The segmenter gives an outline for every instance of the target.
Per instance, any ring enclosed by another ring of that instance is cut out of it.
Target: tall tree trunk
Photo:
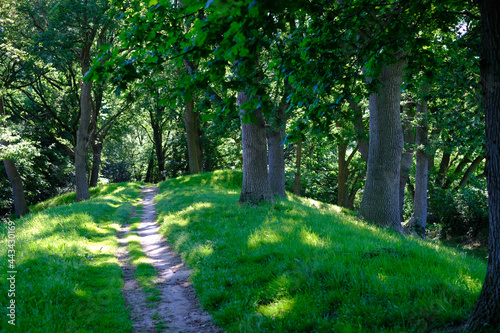
[[[29,211],[25,198],[23,182],[21,177],[18,171],[14,161],[10,159],[7,159],[3,161],[6,172],[12,187],[13,197],[15,212],[16,216],[20,217],[28,213]],[[0,116],[5,114],[3,97],[0,97]],[[9,144],[5,142],[0,142],[0,146],[3,145]]]
[[[153,125],[153,137],[158,167],[158,169],[160,180],[165,180],[165,171],[164,173],[165,165],[165,160],[163,152],[163,137],[162,128],[160,128],[161,125],[157,123]]]
[[[401,158],[400,172],[399,195],[400,221],[404,221],[403,212],[405,196],[404,196],[406,185],[408,181],[413,160],[414,151],[413,146],[415,142],[415,137],[414,130],[411,123],[414,117],[414,113],[411,106],[405,106],[407,118],[404,122],[404,128],[403,135],[405,147]]]
[[[416,131],[416,147],[417,145],[416,160],[415,187],[413,218],[416,228],[416,232],[423,238],[425,238],[425,233],[427,217],[427,196],[428,174],[428,157],[426,151],[428,143],[428,135],[427,116],[428,112],[427,103],[424,99],[417,107],[417,117],[419,121]]]
[[[102,142],[96,140],[91,143],[92,152],[92,164],[90,182],[90,187],[96,187],[98,182],[100,167],[101,161],[101,157],[103,146]]]
[[[154,160],[153,156],[155,152],[155,148],[153,147],[152,151],[149,156],[149,158],[147,170],[145,178],[145,182],[148,183],[152,183],[153,175],[154,164]]]
[[[200,157],[201,153],[201,149],[199,139],[198,117],[194,110],[194,102],[191,98],[191,101],[186,102],[185,110],[186,112],[183,118],[185,126],[186,131],[188,154],[188,160],[190,173],[193,174],[200,173],[202,170],[202,162]]]
[[[346,160],[347,146],[346,144],[338,144],[338,171],[337,178],[338,194],[337,205],[342,207],[346,207],[349,193],[349,189],[347,183],[349,176],[348,168],[348,164]]]
[[[187,140],[188,154],[188,161],[190,173],[193,174],[203,172],[203,150],[202,143],[200,139],[199,120],[198,114],[194,110],[194,98],[192,94],[188,97],[192,100],[188,101],[186,98],[186,112],[183,119],[185,124]],[[194,75],[197,65],[192,63],[186,59],[182,60],[189,75]],[[179,68],[178,71],[180,73]]]
[[[272,124],[267,134],[268,136],[268,155],[269,175],[268,175],[272,193],[277,196],[282,198],[286,198],[285,185],[285,171],[284,148],[281,143],[285,137],[286,121],[285,113],[289,106],[285,103],[283,103],[279,109],[275,118],[271,123]]]
[[[400,61],[395,64],[383,67],[380,79],[382,85],[378,92],[370,95],[370,126],[369,149],[367,168],[367,177],[363,197],[358,214],[363,218],[380,226],[393,229],[400,233],[403,232],[400,219],[399,208],[399,188],[401,156],[403,149],[403,137],[400,112],[401,86],[405,61]]]
[[[16,217],[20,217],[28,213],[29,211],[28,207],[25,200],[24,190],[22,178],[18,172],[15,164],[13,160],[8,159],[3,161],[6,172],[11,184],[13,194],[13,198]]]
[[[83,82],[81,86],[81,100],[80,107],[81,109],[79,126],[77,132],[77,140],[75,150],[75,166],[76,188],[76,201],[86,200],[90,198],[87,176],[87,172],[86,168],[87,162],[87,148],[89,140],[89,135],[88,131],[92,112],[91,105],[91,92],[92,82]]]
[[[296,170],[294,180],[294,184],[293,193],[296,195],[300,195],[300,191],[301,175],[300,171],[301,167],[302,147],[302,140],[299,140],[296,144],[296,159],[295,166]]]
[[[493,331],[500,327],[500,24],[500,2],[496,0],[480,0],[482,46],[481,73],[481,81],[483,86],[486,126],[486,160],[489,212],[489,231],[488,262],[486,275],[482,290],[472,312],[467,324],[467,329],[471,331],[479,331],[484,328],[489,328]]]
[[[274,197],[272,193],[269,181],[267,166],[267,155],[266,132],[263,116],[260,109],[254,110],[254,115],[257,119],[257,123],[244,123],[243,120],[246,111],[240,108],[240,115],[242,130],[243,162],[243,180],[241,193],[239,203],[248,203],[255,204],[262,201],[270,202],[274,202]],[[239,92],[237,98],[237,106],[240,107],[249,100],[249,96],[243,92]]]

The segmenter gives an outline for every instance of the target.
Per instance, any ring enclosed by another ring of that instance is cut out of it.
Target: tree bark
[[[417,107],[417,116],[419,119],[419,123],[416,130],[416,147],[417,145],[416,160],[415,187],[414,204],[413,217],[416,228],[416,232],[423,238],[425,238],[425,233],[427,217],[427,201],[428,169],[428,157],[426,152],[426,148],[428,144],[428,135],[427,116],[428,112],[427,103],[424,99]]]
[[[342,207],[346,207],[349,193],[348,188],[347,182],[349,175],[348,168],[348,164],[346,160],[347,146],[346,144],[338,144],[338,165],[337,182],[338,192],[337,205]]]
[[[489,238],[487,271],[482,290],[467,323],[467,329],[471,331],[479,331],[483,329],[497,330],[500,326],[500,24],[500,2],[496,0],[480,0],[482,49],[481,60],[481,80],[483,88],[486,125],[486,163],[488,190],[489,216],[489,227],[490,231]]]
[[[75,166],[76,188],[76,201],[82,201],[90,198],[86,167],[87,155],[87,148],[89,140],[89,135],[88,131],[92,112],[91,107],[91,92],[92,82],[82,82],[81,89],[81,110],[79,126],[77,132],[77,140],[75,150]]]
[[[359,211],[361,217],[379,226],[393,229],[403,234],[399,211],[399,186],[401,157],[403,149],[403,137],[400,113],[401,87],[405,61],[400,61],[395,64],[383,67],[380,79],[382,85],[378,92],[370,95],[370,126],[369,149],[367,168],[367,177],[363,197]]]
[[[411,126],[411,122],[414,118],[414,114],[410,106],[405,106],[406,112],[409,120],[404,121],[404,133],[403,131],[404,144],[407,145],[404,149],[401,159],[400,172],[399,195],[400,221],[404,221],[403,215],[404,201],[405,199],[404,194],[405,190],[410,174],[411,167],[413,163],[413,159],[414,151],[413,146],[415,142],[415,136],[413,127]]]
[[[6,172],[11,184],[13,195],[13,199],[14,203],[15,213],[18,218],[28,213],[29,211],[28,207],[25,200],[24,190],[22,178],[18,172],[15,164],[13,160],[8,159],[3,161]]]
[[[201,150],[199,136],[198,117],[194,110],[194,101],[193,100],[186,102],[185,110],[186,112],[183,118],[185,126],[186,132],[188,152],[188,160],[190,173],[193,174],[199,173],[202,171]]]
[[[154,164],[154,160],[153,156],[155,152],[155,148],[154,146],[149,156],[149,158],[147,170],[145,178],[145,182],[148,183],[152,183],[153,181],[153,174]]]
[[[296,157],[295,166],[296,170],[294,180],[294,187],[293,192],[294,194],[299,196],[300,194],[300,189],[301,175],[300,171],[301,167],[302,145],[302,140],[299,140],[296,144]]]
[[[282,198],[286,198],[285,185],[285,171],[284,148],[281,143],[285,137],[286,121],[286,117],[285,113],[289,106],[287,103],[283,102],[277,113],[276,117],[271,122],[271,126],[268,131],[268,151],[269,179],[271,190],[274,195]]]
[[[451,153],[447,152],[443,152],[443,155],[440,164],[436,179],[436,186],[441,187],[445,184],[446,173],[449,167],[451,157]]]
[[[260,109],[254,110],[254,115],[257,121],[256,123],[244,123],[243,118],[246,112],[251,112],[240,109],[240,115],[242,130],[243,162],[243,180],[241,193],[239,203],[247,203],[256,204],[263,201],[268,202],[274,202],[274,197],[272,193],[269,181],[267,166],[267,155],[266,130],[262,113]],[[243,92],[239,92],[237,98],[237,106],[240,107],[249,100],[249,96]]]
[[[467,169],[464,174],[460,182],[458,187],[462,187],[466,185],[470,179],[472,175],[480,164],[484,159],[484,156],[482,155],[474,159],[471,164]]]
[[[100,169],[102,152],[103,146],[102,142],[98,141],[95,141],[91,143],[92,151],[92,164],[90,182],[90,187],[96,187],[98,182]]]

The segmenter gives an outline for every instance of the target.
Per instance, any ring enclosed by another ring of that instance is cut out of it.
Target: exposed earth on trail
[[[130,259],[126,246],[127,244],[126,235],[130,233],[128,225],[123,226],[118,235],[121,246],[117,254],[124,273],[124,285],[123,292],[127,307],[130,311],[135,332],[223,332],[212,323],[211,316],[206,312],[202,310],[189,279],[191,271],[184,266],[179,257],[171,248],[162,236],[158,234],[159,226],[156,222],[156,213],[153,199],[158,192],[158,188],[143,186],[141,191],[143,208],[139,230],[135,232],[140,238],[142,250],[147,256],[149,262],[156,268],[158,275],[155,286],[160,292],[160,300],[154,307],[148,302],[142,289],[134,278],[134,270],[129,263]]]

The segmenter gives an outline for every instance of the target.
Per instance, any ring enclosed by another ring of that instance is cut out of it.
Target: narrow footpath
[[[159,225],[155,222],[156,218],[155,206],[153,200],[158,191],[157,187],[142,186],[142,197],[143,211],[139,228],[136,232],[140,238],[142,249],[158,272],[158,277],[155,287],[160,290],[161,299],[154,308],[147,302],[146,297],[142,289],[134,278],[134,270],[129,263],[130,258],[126,249],[127,242],[126,235],[130,232],[127,225],[122,228],[118,235],[121,245],[118,255],[124,274],[124,284],[123,293],[133,321],[134,321],[134,332],[173,332],[177,333],[184,332],[202,332],[213,333],[222,331],[212,323],[210,315],[202,310],[189,280],[191,271],[184,266],[179,257],[159,233]]]

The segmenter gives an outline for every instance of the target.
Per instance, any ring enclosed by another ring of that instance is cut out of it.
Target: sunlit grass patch
[[[466,319],[479,293],[485,272],[485,262],[468,256],[462,252],[439,244],[401,236],[365,223],[355,218],[352,213],[334,206],[290,195],[288,200],[280,200],[274,205],[249,206],[237,204],[239,195],[232,182],[228,186],[214,174],[209,173],[161,182],[156,206],[161,224],[161,231],[194,270],[192,279],[202,304],[212,312],[217,323],[229,332],[259,332],[263,331],[284,332],[377,332],[420,332],[432,329],[439,330],[450,324],[459,323]],[[225,173],[224,179],[233,179]]]
[[[67,196],[61,199],[54,198],[48,206],[58,206],[30,214],[22,219],[16,221],[16,329],[20,332],[128,332],[132,329],[128,312],[125,306],[121,290],[123,282],[121,277],[122,271],[114,254],[118,246],[115,236],[120,225],[130,212],[130,202],[137,200],[141,187],[137,184],[108,184],[93,190],[94,196],[89,200],[78,203],[67,202]],[[6,290],[7,259],[6,232],[3,223],[0,227],[0,289]],[[6,304],[8,295],[3,292],[0,296],[1,304]],[[1,329],[7,329],[5,321],[0,321]],[[4,306],[0,311],[2,317],[6,317]]]

